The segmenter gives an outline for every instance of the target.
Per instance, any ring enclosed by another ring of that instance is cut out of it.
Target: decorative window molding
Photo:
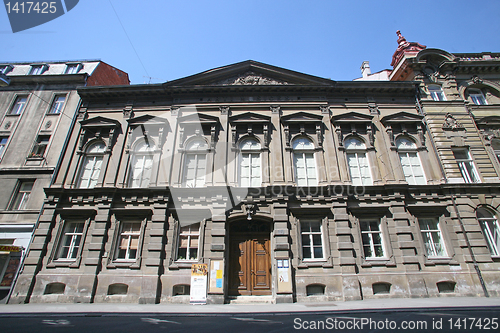
[[[368,158],[365,144],[361,138],[355,136],[351,136],[345,139],[345,151],[347,162],[349,172],[351,181],[353,186],[373,185],[373,177],[371,173],[371,167]]]
[[[198,136],[204,136],[210,148],[210,150],[214,150],[217,140],[217,131],[219,127],[219,118],[213,116],[200,113],[195,113],[178,118],[179,134],[179,148],[183,149],[188,141],[193,137]]]
[[[244,136],[253,136],[263,143],[263,149],[269,149],[271,117],[251,112],[247,112],[245,113],[236,115],[229,118],[231,126],[231,140],[233,149],[237,149],[238,142],[241,141]]]
[[[349,113],[333,116],[330,121],[334,124],[336,136],[340,150],[344,149],[344,141],[347,136],[352,135],[362,137],[367,146],[368,149],[374,149],[374,135],[372,119],[373,119],[373,115],[367,115],[355,112],[349,112]]]
[[[330,240],[328,231],[330,218],[326,209],[301,209],[296,211],[297,215],[293,221],[296,229],[298,252],[298,256],[299,263],[298,268],[318,267],[333,268],[333,259],[331,255]]]
[[[316,143],[319,151],[323,144],[324,139],[323,136],[324,129],[323,116],[304,112],[299,112],[291,114],[282,117],[281,120],[284,129],[286,149],[291,149],[291,144],[294,138],[300,136],[306,136]]]
[[[51,250],[48,258],[47,267],[63,267],[78,268],[80,265],[84,246],[89,226],[96,213],[96,211],[92,209],[81,210],[79,209],[66,212],[60,212],[56,217],[55,235],[52,250]]]
[[[391,144],[391,149],[396,150],[396,138],[401,135],[412,137],[417,144],[417,150],[425,150],[425,137],[423,128],[423,121],[422,123],[423,116],[406,112],[397,113],[385,116],[380,120],[385,127]]]
[[[125,267],[134,268],[140,268],[143,255],[143,246],[145,235],[146,224],[151,218],[151,209],[125,209],[117,211],[113,214],[111,224],[112,239],[111,248],[107,249],[108,253],[107,266],[109,268]]]

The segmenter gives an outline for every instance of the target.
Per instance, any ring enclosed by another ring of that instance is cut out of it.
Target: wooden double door
[[[271,269],[269,233],[250,233],[248,234],[232,234],[230,239],[229,284],[229,289],[228,291],[230,296],[243,295],[271,295]]]

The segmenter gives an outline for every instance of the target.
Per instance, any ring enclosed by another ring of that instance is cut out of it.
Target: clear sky
[[[144,0],[81,0],[75,8],[59,18],[23,32],[12,33],[5,9],[0,8],[0,62],[100,59],[128,73],[132,83],[160,83],[249,59],[309,74],[336,80],[351,80],[361,76],[359,67],[363,61],[369,60],[373,73],[390,67],[391,57],[397,46],[396,30],[400,30],[408,41],[418,42],[428,47],[444,49],[449,52],[500,52],[500,0],[471,1],[467,0],[371,1],[343,0],[257,0],[194,1]]]

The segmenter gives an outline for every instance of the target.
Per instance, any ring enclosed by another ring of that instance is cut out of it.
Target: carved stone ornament
[[[481,80],[477,75],[474,75],[471,79],[474,84],[482,84],[483,82],[482,78]]]
[[[13,122],[8,121],[5,125],[4,128],[7,130],[11,127],[12,123]]]
[[[448,113],[447,113],[445,117],[445,122],[442,127],[443,130],[451,130],[464,129],[464,126],[457,121],[452,114]]]
[[[45,129],[49,129],[52,125],[52,121],[50,120],[48,121],[47,121],[45,125]]]
[[[256,73],[252,71],[248,71],[238,76],[229,78],[221,81],[216,82],[210,85],[287,85],[288,83],[284,81],[271,78],[263,76],[262,74]]]

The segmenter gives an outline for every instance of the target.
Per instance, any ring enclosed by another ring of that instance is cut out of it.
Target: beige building
[[[66,137],[71,130],[75,114],[80,107],[80,98],[76,91],[77,87],[97,85],[128,84],[128,75],[100,61],[87,61],[36,63],[16,63],[0,64],[0,186],[3,190],[0,200],[0,303],[5,303],[15,281],[16,275],[25,255],[45,198],[44,188],[49,186],[62,152],[65,148]]]
[[[342,82],[320,78],[252,61],[245,61],[162,84],[78,88],[82,102],[59,167],[50,186],[27,261],[9,302],[127,302],[144,303],[189,302],[192,263],[205,263],[209,266],[208,303],[225,303],[247,295],[271,302],[353,300],[389,297],[416,297],[500,295],[500,231],[498,223],[499,189],[498,132],[499,54],[455,55],[398,38],[399,47],[393,58],[393,69],[372,75],[364,63],[364,80]]]

